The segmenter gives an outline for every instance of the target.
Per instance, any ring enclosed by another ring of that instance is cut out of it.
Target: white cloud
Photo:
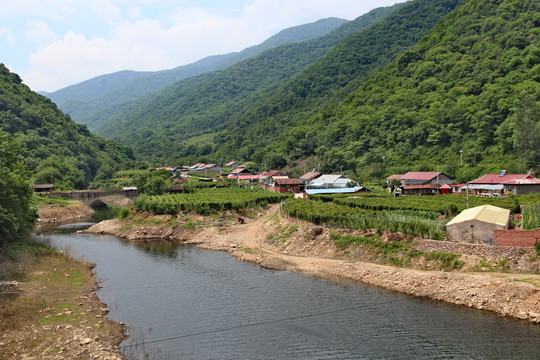
[[[14,44],[16,41],[11,30],[9,28],[5,27],[1,27],[0,30],[0,39],[2,39],[3,38],[6,43],[10,43]]]
[[[41,46],[54,42],[57,39],[54,33],[44,21],[33,21],[26,24],[26,36],[31,40]]]
[[[118,23],[122,21],[122,11],[119,6],[113,4],[108,0],[94,0],[92,3],[92,10],[101,17],[106,20],[109,24],[113,25]]]
[[[51,0],[60,7],[54,15],[88,11],[95,18],[85,17],[85,26],[94,33],[85,33],[82,28],[74,27],[69,31],[63,30],[63,38],[54,40],[54,34],[43,21],[33,22],[27,31],[41,46],[30,55],[30,70],[22,76],[33,89],[52,91],[100,75],[126,69],[152,71],[166,69],[194,62],[206,56],[238,51],[261,42],[282,29],[314,21],[331,16],[353,19],[374,7],[390,5],[399,0],[360,1],[354,0],[246,0],[243,7],[233,11],[222,6],[231,6],[231,2],[213,3],[214,7],[205,9],[199,6],[200,2],[188,1],[181,2],[161,0],[150,6],[154,19],[144,11],[149,11],[148,4],[158,0],[95,0],[91,3],[74,0]],[[42,3],[49,3],[38,0],[19,0],[27,6],[34,5],[43,7]],[[111,27],[105,31],[98,29],[96,24],[104,20]],[[12,12],[20,5],[10,5]],[[9,34],[3,34],[0,28],[0,35],[7,39]],[[59,36],[61,30],[54,29]],[[99,17],[96,23],[95,14]]]

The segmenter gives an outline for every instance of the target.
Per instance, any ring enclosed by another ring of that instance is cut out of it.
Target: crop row
[[[137,211],[146,211],[158,214],[176,214],[182,212],[186,213],[193,212],[206,215],[213,211],[234,210],[251,208],[279,202],[286,197],[285,195],[259,190],[254,190],[231,188],[223,189],[201,189],[194,193],[186,194],[163,195],[151,196],[143,194],[134,200],[133,205]]]
[[[301,199],[287,199],[280,209],[282,214],[297,218],[317,224],[324,224],[332,226],[354,229],[376,229],[380,231],[389,230],[393,232],[400,232],[416,236],[422,236],[426,235],[432,238],[442,238],[445,230],[444,224],[440,223],[436,221],[414,216],[406,216],[398,213],[388,212],[376,212],[358,208],[336,204],[332,204]]]
[[[316,198],[323,201],[332,201],[337,204],[377,211],[388,210],[412,210],[434,212],[451,216],[456,214],[467,208],[467,201],[469,207],[473,207],[488,204],[508,209],[514,212],[519,212],[520,198],[514,196],[510,197],[490,198],[469,196],[468,201],[466,195],[460,194],[452,195],[414,196],[407,196],[395,197],[382,195],[376,196],[357,196],[353,197],[347,196],[317,196]]]
[[[531,230],[535,229],[540,228],[540,203],[536,204],[531,204],[524,206],[522,217],[522,228],[525,230]]]

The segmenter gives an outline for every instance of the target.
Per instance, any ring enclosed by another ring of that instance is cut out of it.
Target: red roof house
[[[540,180],[535,178],[529,174],[507,174],[505,170],[498,174],[486,174],[480,178],[469,182],[469,186],[475,188],[497,185],[502,186],[503,193],[511,193],[518,195],[540,192]]]
[[[449,185],[453,183],[453,178],[441,172],[409,172],[401,176],[401,180],[403,185],[418,185],[439,184],[443,185],[444,184]]]

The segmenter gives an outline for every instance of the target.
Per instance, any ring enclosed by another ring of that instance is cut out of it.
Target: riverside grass
[[[415,259],[423,263],[422,267],[427,270],[434,270],[441,269],[445,271],[460,270],[466,263],[458,258],[462,257],[460,254],[441,252],[428,252],[413,250],[410,242],[394,241],[384,241],[378,236],[370,236],[364,237],[348,235],[341,235],[335,232],[331,232],[330,237],[336,245],[338,251],[347,252],[353,247],[361,247],[371,254],[371,260],[375,260],[395,266],[402,267],[406,267],[412,263]]]

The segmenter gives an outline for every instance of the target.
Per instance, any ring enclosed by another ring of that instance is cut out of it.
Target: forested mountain
[[[285,44],[214,74],[206,74],[178,82],[156,96],[119,111],[108,109],[108,121],[95,133],[132,145],[137,155],[146,159],[175,160],[187,155],[206,155],[213,151],[211,140],[214,133],[222,130],[231,124],[243,110],[267,96],[269,92],[292,78],[326,54],[330,49],[346,38],[376,23],[403,4],[398,4],[392,7],[377,9],[346,24],[326,36],[296,44]]]
[[[100,110],[128,102],[162,89],[175,82],[190,77],[205,73],[224,69],[234,64],[255,56],[265,51],[285,43],[294,43],[304,41],[324,35],[334,30],[347,21],[343,19],[333,18],[327,18],[308,24],[292,27],[281,31],[260,44],[247,48],[242,51],[221,55],[209,56],[194,63],[167,70],[151,72],[122,71],[97,77],[65,88],[52,93],[45,94],[64,111],[72,116],[75,121],[86,124],[91,131],[101,119],[95,114]]]
[[[0,63],[0,130],[8,134],[12,139],[7,143],[12,143],[13,138],[20,148],[15,155],[32,175],[32,180],[36,183],[54,183],[56,188],[85,188],[92,180],[109,177],[122,163],[133,161],[133,154],[128,147],[114,142],[102,139],[90,133],[84,125],[76,124],[70,117],[59,110],[49,99],[30,90],[22,81],[18,75],[10,72],[4,65]],[[0,154],[4,157],[13,158],[13,154]],[[11,149],[17,148],[10,145]]]
[[[290,162],[311,157],[321,163],[323,171],[335,171],[341,167],[356,173],[357,177],[380,177],[413,169],[434,171],[440,164],[440,170],[457,177],[457,181],[466,181],[488,172],[498,172],[502,169],[522,173],[540,164],[540,2],[533,0],[468,0],[448,16],[427,36],[412,49],[399,56],[389,67],[363,83],[355,92],[336,107],[329,108],[287,131],[266,148],[257,153],[257,161],[271,160],[272,153]],[[251,145],[245,141],[237,145],[246,148]]]
[[[265,161],[273,167],[282,167],[291,159],[312,155],[314,150],[315,143],[311,141],[312,134],[303,138],[297,133],[294,138],[286,138],[287,148],[277,152],[263,147],[272,142],[289,127],[322,112],[324,117],[329,115],[330,109],[359,87],[370,75],[383,69],[401,53],[409,49],[421,39],[447,14],[457,7],[461,0],[444,0],[435,2],[427,0],[417,0],[408,3],[376,24],[347,38],[330,51],[326,56],[290,81],[260,99],[238,114],[234,123],[217,136],[215,140],[218,156],[238,158],[250,158],[259,163]]]

